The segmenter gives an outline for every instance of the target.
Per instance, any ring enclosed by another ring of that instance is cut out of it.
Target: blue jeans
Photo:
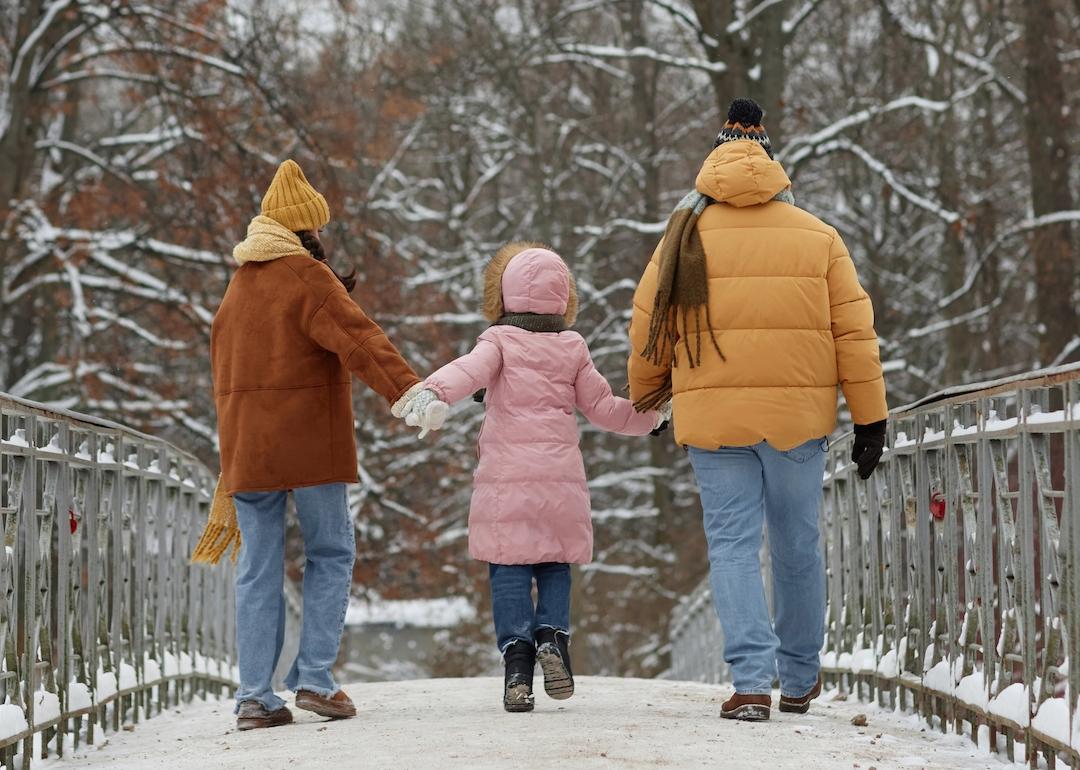
[[[513,641],[522,640],[533,645],[535,632],[538,628],[549,627],[569,633],[571,576],[570,565],[563,563],[544,563],[535,565],[509,565],[489,564],[489,572],[494,622],[498,648],[503,652]],[[534,607],[532,597],[532,585],[535,577],[538,601]]]
[[[690,448],[690,457],[700,489],[710,564],[710,577],[714,603],[724,633],[725,659],[730,666],[737,693],[770,694],[778,672],[782,694],[801,698],[815,686],[820,669],[819,653],[824,639],[825,577],[819,530],[819,515],[827,440],[816,439],[783,453],[763,442],[749,447],[723,447],[714,451]],[[767,526],[772,569],[775,622],[770,622],[759,556],[764,522]]]
[[[302,689],[329,696],[339,689],[330,671],[337,658],[351,589],[355,552],[355,534],[347,502],[346,485],[341,482],[292,490],[303,537],[306,560],[303,584],[303,616],[299,653],[284,682],[291,691]],[[237,707],[245,700],[256,700],[271,712],[286,705],[272,690],[271,681],[283,647],[285,623],[284,576],[286,491],[233,494],[242,541],[235,584],[240,685],[236,695]]]

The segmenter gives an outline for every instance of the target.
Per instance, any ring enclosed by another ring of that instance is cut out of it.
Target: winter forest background
[[[296,157],[332,206],[327,238],[333,264],[361,269],[357,297],[423,374],[467,349],[484,324],[478,311],[480,271],[499,244],[513,238],[547,241],[568,260],[582,294],[580,329],[615,387],[624,385],[631,293],[674,204],[688,190],[734,96],[756,97],[799,204],[839,227],[874,300],[892,404],[905,403],[942,387],[1080,359],[1076,194],[1080,145],[1080,0],[342,0],[313,3],[282,0],[4,0],[0,5],[0,390],[106,416],[164,437],[216,464],[214,416],[208,359],[209,325],[232,269],[230,255],[281,158]],[[577,573],[574,600],[578,667],[585,673],[653,675],[665,669],[667,612],[706,572],[696,496],[683,454],[667,440],[627,440],[584,429],[597,532],[596,562]],[[492,661],[485,568],[467,559],[465,523],[480,407],[463,403],[437,440],[416,441],[372,394],[356,387],[362,486],[354,491],[358,552],[355,592],[389,598],[471,596],[478,613],[453,635],[466,641],[434,666],[435,674],[472,674]]]

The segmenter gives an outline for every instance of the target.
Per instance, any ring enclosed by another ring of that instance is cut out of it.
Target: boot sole
[[[503,701],[504,708],[507,712],[516,713],[529,712],[534,709],[534,698],[528,686],[523,684],[511,686],[505,693]]]
[[[794,713],[803,714],[809,712],[810,703],[808,702],[804,704],[792,704],[781,701],[779,705],[779,711],[786,713]]]
[[[287,725],[292,723],[292,718],[284,719],[250,718],[237,719],[237,731],[248,731],[256,729],[267,729]]]
[[[558,650],[554,645],[548,643],[541,646],[537,651],[537,659],[543,672],[545,693],[553,699],[560,700],[569,699],[574,693],[574,682],[568,671]]]
[[[743,721],[766,721],[770,719],[771,707],[753,704],[747,704],[728,711],[721,711],[721,718]]]

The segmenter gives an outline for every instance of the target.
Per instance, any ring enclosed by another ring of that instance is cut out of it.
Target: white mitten
[[[423,429],[418,438],[423,438],[427,432],[441,430],[445,424],[449,411],[449,405],[441,400],[437,400],[428,405],[421,424]]]
[[[449,409],[449,405],[439,399],[437,394],[429,389],[422,389],[406,404],[400,416],[404,418],[407,425],[422,428],[418,438],[423,439],[430,431],[441,429],[445,423]]]

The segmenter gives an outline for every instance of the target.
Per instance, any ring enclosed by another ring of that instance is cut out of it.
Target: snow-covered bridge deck
[[[99,747],[86,746],[51,765],[54,770],[97,767],[124,770],[185,767],[248,770],[252,768],[394,768],[553,768],[714,767],[812,770],[866,768],[1002,769],[1013,765],[965,739],[929,730],[913,716],[886,712],[856,701],[836,701],[827,693],[806,716],[774,713],[772,722],[751,724],[721,720],[718,709],[729,688],[681,682],[581,677],[577,696],[559,703],[540,694],[532,714],[506,714],[501,707],[501,682],[495,679],[443,679],[354,685],[347,688],[361,710],[356,719],[332,723],[305,712],[293,711],[298,723],[288,727],[236,733],[229,702],[199,702],[138,724],[133,731],[110,735]],[[866,727],[853,726],[851,719],[859,713],[868,716]]]

